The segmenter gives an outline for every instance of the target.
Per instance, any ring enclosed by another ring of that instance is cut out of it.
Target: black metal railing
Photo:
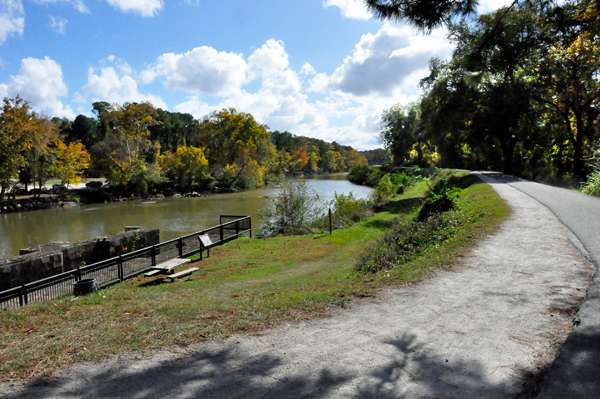
[[[219,225],[184,236],[147,247],[73,270],[26,284],[0,292],[0,309],[13,308],[29,304],[40,303],[65,295],[73,295],[73,283],[84,278],[94,278],[99,288],[108,286],[138,275],[149,270],[156,265],[173,258],[186,258],[201,252],[204,248],[200,245],[198,237],[202,235],[208,235],[212,243],[208,248],[220,245],[237,238],[246,233],[251,237],[251,216],[244,216],[221,215]]]

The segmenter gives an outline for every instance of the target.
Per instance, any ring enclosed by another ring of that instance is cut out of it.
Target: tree
[[[60,136],[58,128],[56,124],[45,117],[40,117],[42,128],[32,138],[32,143],[31,147],[27,152],[28,165],[29,175],[33,184],[38,183],[38,187],[42,187],[47,180],[52,176],[52,166],[55,155],[53,148],[58,141]]]
[[[441,25],[450,23],[455,18],[463,18],[475,14],[479,1],[477,0],[365,0],[368,9],[375,14],[376,17],[382,20],[404,21],[409,23],[421,30],[429,31]]]
[[[159,123],[156,119],[157,115],[156,109],[149,103],[127,103],[122,106],[116,104],[102,108],[100,113],[101,117],[105,121],[108,131],[106,138],[92,148],[95,159],[96,168],[104,173],[109,181],[123,188],[128,186],[138,192],[145,192],[148,181],[159,177],[158,161],[160,148],[158,144],[151,141],[149,127]]]
[[[4,98],[3,103],[2,111],[0,115],[0,185],[1,187],[0,198],[4,198],[5,191],[13,185],[11,180],[17,178],[20,170],[28,165],[27,152],[33,147],[34,138],[44,133],[44,122],[31,109],[28,102],[18,96],[15,98]]]
[[[265,164],[266,158],[274,155],[275,148],[269,139],[268,126],[257,123],[253,116],[248,113],[238,113],[234,108],[214,112],[204,119],[201,125],[200,134],[197,139],[205,148],[213,176],[222,184],[231,187],[238,185],[248,187],[262,184],[262,177],[267,169]]]
[[[195,147],[181,146],[173,153],[169,152],[161,157],[161,164],[163,170],[169,178],[175,180],[183,185],[200,184],[210,178],[208,165],[208,161],[204,154],[204,149]]]
[[[423,128],[420,120],[418,104],[413,103],[406,106],[402,106],[398,104],[394,105],[383,113],[381,125],[380,141],[390,152],[396,165],[402,165],[410,160],[410,153],[416,143],[423,139]]]
[[[600,66],[600,9],[595,2],[583,1],[573,4],[567,4],[556,11],[560,16],[559,20],[568,22],[555,28],[556,39],[539,65],[539,76],[537,86],[539,90],[539,101],[545,104],[558,115],[567,134],[572,150],[573,167],[572,172],[576,177],[583,178],[584,157],[596,139],[600,113],[600,80],[599,76]]]
[[[96,119],[88,117],[84,115],[78,115],[70,126],[67,132],[67,136],[66,140],[69,142],[81,142],[86,148],[90,148],[96,144],[104,138],[104,135],[101,135],[99,129],[99,123]]]
[[[52,172],[61,179],[61,183],[66,185],[79,183],[84,170],[89,166],[90,160],[90,155],[81,142],[65,144],[62,140],[57,140],[55,152],[56,158],[52,166]]]

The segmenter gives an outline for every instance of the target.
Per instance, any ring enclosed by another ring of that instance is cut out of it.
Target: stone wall
[[[8,289],[75,269],[84,263],[88,265],[145,247],[154,245],[159,243],[159,229],[143,228],[127,228],[128,231],[110,236],[96,238],[91,240],[77,243],[51,243],[31,248],[21,249],[20,256],[10,259],[0,260],[0,291]]]

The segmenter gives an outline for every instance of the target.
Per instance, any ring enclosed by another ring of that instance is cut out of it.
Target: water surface
[[[263,188],[230,194],[212,194],[207,197],[197,198],[169,198],[146,201],[137,201],[88,205],[70,208],[59,208],[20,213],[0,214],[0,259],[18,255],[19,249],[51,242],[74,242],[124,231],[124,226],[142,226],[159,228],[161,242],[219,224],[219,215],[251,215],[254,228],[260,221],[259,210],[269,203],[268,197],[274,196],[279,192],[279,188]],[[359,197],[365,198],[371,192],[370,188],[353,184],[346,180],[346,174],[329,174],[314,176],[306,180],[325,201],[333,200],[335,192],[342,193],[352,192]]]

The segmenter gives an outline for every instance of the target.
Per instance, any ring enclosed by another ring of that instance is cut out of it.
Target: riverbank
[[[195,264],[202,269],[190,277],[173,284],[164,284],[160,279],[140,277],[78,299],[68,298],[0,313],[0,378],[5,381],[45,375],[65,366],[86,361],[101,361],[117,355],[140,356],[150,351],[173,345],[185,346],[195,342],[224,337],[240,332],[254,332],[288,321],[296,321],[319,317],[345,306],[354,299],[372,296],[385,287],[406,286],[434,275],[436,270],[450,268],[504,219],[510,210],[490,187],[474,179],[464,193],[464,210],[469,220],[453,238],[402,267],[385,273],[359,275],[354,268],[357,255],[366,243],[383,234],[396,218],[408,220],[424,199],[427,184],[419,183],[391,203],[372,218],[329,235],[296,236],[257,240],[242,239],[211,251],[211,257]]]

